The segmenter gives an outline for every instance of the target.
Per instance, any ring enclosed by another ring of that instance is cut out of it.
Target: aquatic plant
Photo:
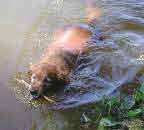
[[[99,130],[105,130],[109,129],[113,130],[120,129],[139,130],[140,130],[144,129],[144,117],[143,119],[144,111],[144,107],[143,109],[144,103],[144,83],[143,83],[132,92],[134,93],[127,93],[129,92],[120,95],[119,97],[105,97],[105,99],[99,103],[95,104],[94,106],[89,113],[85,114],[85,119],[89,119],[88,121],[84,123],[84,121],[83,122],[84,124],[87,123],[92,124],[89,126],[97,128]],[[82,119],[84,120],[84,118]]]

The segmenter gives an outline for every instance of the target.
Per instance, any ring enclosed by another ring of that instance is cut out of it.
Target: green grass
[[[106,97],[104,100],[97,104],[95,104],[93,108],[88,112],[83,113],[81,122],[82,121],[84,124],[89,124],[89,127],[94,128],[92,129],[105,130],[144,130],[144,83],[138,87],[131,93],[126,92],[122,94],[121,93],[119,97],[110,97],[112,98]]]

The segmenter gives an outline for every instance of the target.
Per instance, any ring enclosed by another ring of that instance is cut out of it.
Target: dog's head
[[[56,71],[53,66],[52,66],[45,64],[35,64],[37,65],[32,65],[30,68],[29,74],[30,80],[30,87],[29,89],[31,94],[34,99],[36,99],[40,97],[46,90],[47,89],[51,86],[52,86],[52,85],[54,81],[53,82],[54,72]]]

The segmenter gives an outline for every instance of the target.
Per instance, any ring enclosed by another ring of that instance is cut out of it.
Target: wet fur
[[[75,25],[65,26],[56,30],[54,34],[54,40],[52,43],[48,44],[48,46],[45,50],[42,56],[37,64],[31,66],[29,71],[31,83],[30,84],[30,89],[33,90],[37,90],[39,94],[43,93],[48,90],[43,89],[46,83],[46,86],[53,86],[52,84],[56,83],[56,81],[62,81],[66,84],[69,83],[69,74],[74,70],[76,66],[76,62],[79,54],[86,52],[88,48],[87,42],[92,34],[88,26],[83,24],[78,24],[80,25]],[[86,21],[88,24],[93,23],[93,21],[101,15],[100,10],[97,8],[93,8],[92,6],[92,2],[88,1],[86,1],[87,5],[86,11],[87,15],[86,17]],[[34,81],[32,77],[36,77]]]
[[[75,67],[77,58],[79,54],[85,52],[87,49],[86,45],[86,41],[88,40],[91,35],[91,32],[85,28],[77,26],[69,26],[71,27],[63,28],[59,29],[55,34],[55,41],[49,44],[48,47],[49,48],[46,48],[42,56],[37,64],[31,66],[30,69],[30,75],[35,74],[37,79],[37,81],[33,83],[31,83],[32,89],[37,90],[43,89],[44,84],[44,80],[46,77],[50,77],[53,81],[54,84],[56,79],[56,81],[63,81],[64,83],[68,83],[69,81],[69,75],[73,70]]]

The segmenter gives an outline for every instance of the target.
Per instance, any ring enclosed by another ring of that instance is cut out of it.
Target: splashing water
[[[144,48],[143,44],[144,40],[143,32],[142,28],[144,28],[143,24],[144,22],[143,18],[138,16],[140,10],[137,10],[137,12],[131,12],[127,11],[127,4],[123,5],[120,11],[117,9],[117,5],[121,5],[121,2],[109,2],[103,1],[103,3],[97,3],[102,7],[103,11],[103,16],[98,19],[91,27],[93,34],[89,42],[89,48],[90,48],[88,53],[80,56],[78,60],[78,67],[71,73],[70,77],[71,83],[64,88],[66,89],[56,93],[57,105],[53,106],[55,108],[67,108],[79,106],[79,105],[91,103],[99,101],[105,96],[109,96],[118,91],[125,85],[136,82],[140,83],[144,82],[144,72],[143,74],[144,66]],[[32,43],[25,48],[29,48],[28,52],[32,52],[30,58],[31,56],[33,62],[37,61],[44,48],[46,47],[48,42],[52,40],[51,28],[52,26],[56,28],[63,25],[67,24],[73,24],[79,22],[78,19],[73,19],[66,21],[65,16],[69,16],[61,7],[57,14],[58,16],[54,16],[49,19],[49,16],[45,16],[42,21],[38,26],[36,30],[27,38],[29,43]],[[97,40],[98,35],[108,35],[108,38],[102,41]],[[131,9],[136,8],[134,4],[129,3]],[[64,15],[61,15],[61,20],[59,17],[59,12],[60,12]],[[74,12],[74,16],[78,16]],[[52,21],[56,20],[55,23]],[[142,2],[141,6],[144,4]],[[28,97],[26,100],[30,98]]]

